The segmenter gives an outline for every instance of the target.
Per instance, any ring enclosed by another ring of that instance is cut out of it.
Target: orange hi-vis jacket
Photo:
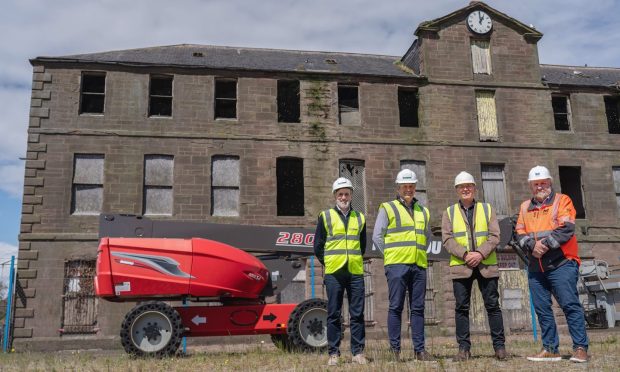
[[[580,264],[577,241],[575,235],[575,223],[576,213],[572,201],[566,194],[552,193],[543,203],[538,204],[529,199],[521,204],[519,216],[515,227],[519,244],[523,250],[527,252],[529,257],[529,271],[542,272],[556,268],[569,260],[573,260]],[[540,241],[550,249],[540,258],[532,257],[532,251],[536,241]]]

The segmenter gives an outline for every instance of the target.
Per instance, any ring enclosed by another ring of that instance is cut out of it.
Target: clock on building
[[[467,25],[471,31],[477,34],[485,34],[489,32],[492,28],[492,21],[490,16],[485,12],[481,10],[475,10],[468,15],[467,20]]]

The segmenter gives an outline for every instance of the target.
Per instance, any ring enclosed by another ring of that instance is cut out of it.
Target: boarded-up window
[[[75,154],[74,159],[74,170],[72,188],[72,196],[71,213],[75,215],[97,215],[101,212],[103,201],[104,163],[104,154]]]
[[[173,156],[167,155],[146,155],[144,162],[144,188],[143,197],[144,201],[143,208],[144,215],[173,215],[173,176],[174,160]]]
[[[340,160],[339,167],[339,177],[344,177],[350,179],[354,188],[352,202],[352,207],[359,212],[366,213],[365,194],[365,170],[364,161],[358,160]]]
[[[554,117],[555,129],[561,131],[570,131],[571,116],[570,107],[570,102],[568,96],[556,95],[552,95],[552,106]]]
[[[490,203],[494,209],[498,218],[508,217],[510,213],[507,201],[507,197],[505,184],[504,165],[490,164],[484,164],[481,166],[482,182],[482,189],[485,202]]]
[[[400,170],[407,169],[412,170],[416,175],[418,179],[416,186],[415,198],[424,206],[428,206],[427,190],[426,175],[426,167],[424,161],[408,160],[402,160],[400,163]]]
[[[427,276],[425,298],[425,305],[424,318],[425,324],[429,325],[438,323],[438,317],[437,308],[436,304],[435,299],[437,293],[435,281],[435,270],[433,262],[428,262],[428,267],[426,271]]]
[[[300,82],[297,80],[279,80],[277,87],[278,122],[283,122],[296,123],[300,122]]]
[[[374,313],[374,298],[375,300],[373,284],[372,265],[372,260],[364,260],[364,275],[365,297],[365,305],[364,314],[365,322],[367,326],[375,326]]]
[[[105,92],[105,84],[106,74],[103,72],[84,72],[81,77],[81,84],[80,107],[79,113],[82,114],[89,113],[100,114],[104,112]]]
[[[97,299],[94,292],[95,260],[72,260],[65,262],[64,272],[63,309],[60,331],[64,334],[76,334],[93,333],[97,332]]]
[[[614,183],[614,187],[617,206],[618,214],[619,218],[620,216],[620,167],[613,167],[612,170]]]
[[[299,158],[282,157],[277,159],[276,164],[277,190],[277,216],[304,216],[304,193],[303,170],[303,159]]]
[[[221,79],[215,80],[215,118],[235,119],[237,115],[237,80]]]
[[[490,42],[487,40],[471,40],[471,49],[473,70],[474,74],[492,74],[491,65]]]
[[[418,114],[418,107],[419,103],[418,96],[418,90],[410,88],[398,87],[398,100],[400,123],[400,127],[419,127]]]
[[[571,199],[574,205],[576,213],[576,218],[581,219],[587,218],[586,217],[583,194],[583,187],[581,179],[581,168],[576,166],[560,166],[559,169],[561,192],[569,196]]]
[[[166,116],[164,117],[172,116],[172,93],[173,77],[164,75],[153,75],[150,77],[149,98],[149,116]]]
[[[605,96],[604,98],[605,108],[608,125],[609,133],[614,134],[620,134],[620,97],[614,96]]]
[[[480,141],[498,141],[498,131],[495,100],[493,91],[476,91],[477,114],[480,137]]]
[[[358,91],[358,87],[354,86],[338,85],[338,101],[340,124],[356,124],[360,122]]]
[[[239,157],[235,156],[213,156],[212,161],[212,186],[211,190],[212,201],[211,212],[213,216],[239,216],[240,169],[239,166]]]

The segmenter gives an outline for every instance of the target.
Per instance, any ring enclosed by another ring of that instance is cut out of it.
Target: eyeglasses
[[[462,184],[455,187],[459,190],[468,189],[474,189],[475,187],[475,185],[471,184]]]

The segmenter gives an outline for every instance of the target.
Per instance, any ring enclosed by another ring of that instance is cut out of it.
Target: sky
[[[39,56],[57,56],[164,45],[195,44],[283,49],[348,52],[402,56],[414,39],[413,33],[419,23],[446,15],[470,3],[463,0],[410,0],[406,1],[376,0],[174,0],[53,0],[0,0],[0,274],[7,275],[6,265],[2,266],[17,250],[23,181],[25,155],[32,73],[29,59]],[[487,4],[527,25],[532,25],[545,35],[539,43],[540,63],[582,66],[620,67],[620,0],[487,0]]]

